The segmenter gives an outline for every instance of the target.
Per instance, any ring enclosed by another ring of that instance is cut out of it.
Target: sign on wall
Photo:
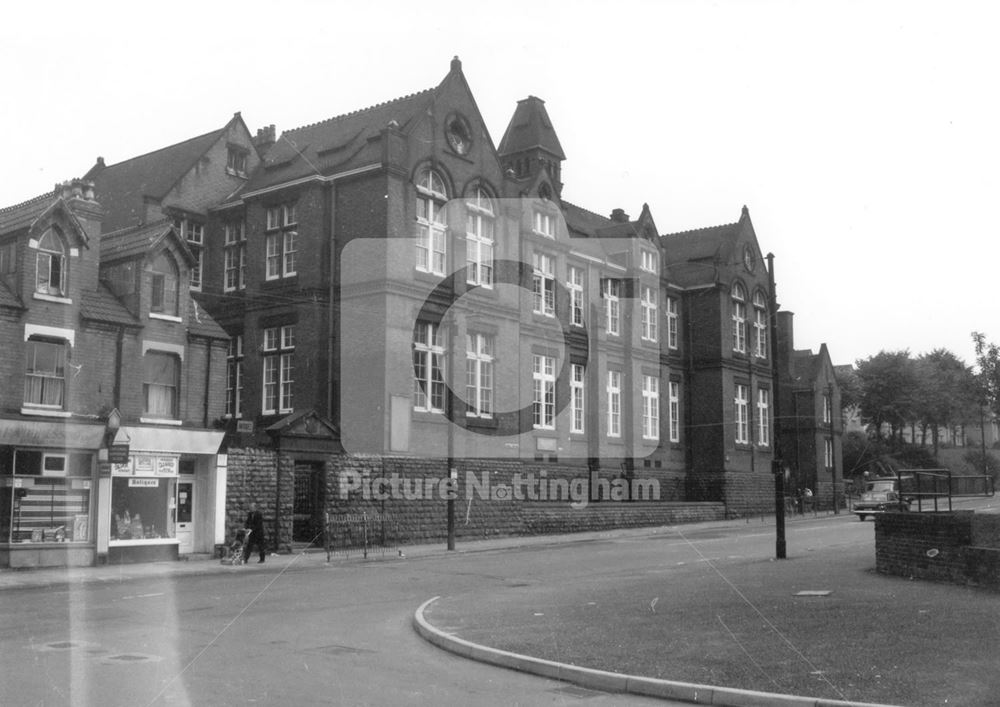
[[[179,457],[175,456],[140,454],[132,454],[126,463],[111,463],[112,476],[149,477],[176,477],[179,473]]]

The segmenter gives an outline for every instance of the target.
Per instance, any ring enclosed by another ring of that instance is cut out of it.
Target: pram
[[[227,557],[223,559],[223,564],[240,565],[245,564],[244,552],[252,531],[249,529],[240,529],[236,531],[233,541],[228,548],[228,553]]]

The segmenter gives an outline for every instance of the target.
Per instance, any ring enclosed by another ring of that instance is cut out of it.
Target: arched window
[[[178,269],[172,257],[165,252],[160,252],[147,267],[150,274],[151,293],[150,298],[150,312],[173,316],[177,316],[178,310],[178,296],[179,284]]]
[[[54,227],[44,233],[38,243],[38,252],[36,258],[36,292],[56,296],[65,296],[65,249],[62,237]]]
[[[762,292],[756,291],[753,298],[754,312],[754,352],[757,357],[762,358],[767,358],[767,306],[765,297]]]
[[[733,350],[737,352],[746,353],[746,294],[743,286],[739,283],[735,283],[732,289],[731,297]]]
[[[491,288],[493,283],[493,275],[494,227],[495,213],[492,201],[488,193],[479,186],[466,202],[467,212],[467,283]]]
[[[416,268],[420,271],[443,275],[446,267],[446,237],[447,225],[445,211],[445,204],[447,197],[443,179],[433,170],[427,169],[420,173],[416,186],[417,193],[416,216],[418,226],[416,246]]]

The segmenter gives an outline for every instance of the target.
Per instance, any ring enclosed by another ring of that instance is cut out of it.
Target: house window
[[[242,418],[243,378],[243,335],[241,334],[230,339],[227,352],[226,417]]]
[[[153,351],[148,351],[143,358],[144,415],[149,417],[173,419],[178,419],[178,399],[179,359],[175,354]]]
[[[293,411],[293,393],[292,389],[294,369],[294,353],[295,343],[294,326],[267,327],[264,331],[263,356],[263,401],[262,410],[263,414],[287,413]]]
[[[536,234],[553,239],[555,238],[555,219],[551,214],[536,210],[534,213],[533,224],[533,230]]]
[[[674,380],[668,383],[668,392],[669,438],[672,443],[678,443],[680,440],[679,430],[680,414],[680,384]]]
[[[767,309],[764,295],[760,292],[756,292],[753,299],[754,311],[754,347],[755,355],[759,358],[767,358]]]
[[[437,173],[431,170],[426,170],[421,173],[416,185],[417,199],[417,209],[416,270],[443,276],[446,266],[446,238],[447,226],[445,208],[447,197],[443,180]]]
[[[826,469],[832,469],[834,466],[834,449],[833,440],[827,438],[825,441],[825,455],[824,461]]]
[[[677,349],[679,345],[679,330],[678,299],[669,296],[666,301],[667,337],[667,344],[669,349]]]
[[[749,444],[749,415],[748,386],[740,384],[736,385],[734,402],[735,440],[736,444]]]
[[[652,273],[657,273],[657,254],[651,251],[643,250],[640,253],[640,266],[641,270]]]
[[[175,220],[175,225],[188,246],[196,261],[195,266],[189,271],[189,287],[193,290],[200,290],[202,286],[202,276],[204,257],[203,249],[204,245],[204,225],[188,218],[179,218]]]
[[[467,345],[466,374],[466,399],[468,416],[488,418],[492,416],[493,402],[494,354],[494,337],[485,334],[469,333],[466,338]]]
[[[246,251],[245,223],[241,220],[224,223],[224,240],[225,244],[224,259],[224,290],[228,292],[246,288],[245,279]]]
[[[550,317],[554,316],[555,306],[554,258],[550,255],[534,252],[533,257],[533,312],[539,314]]]
[[[828,393],[824,393],[822,402],[823,412],[823,423],[828,426],[832,423],[832,401]]]
[[[55,409],[63,409],[65,405],[65,382],[66,342],[35,339],[29,339],[26,343],[26,359],[24,401],[24,405]]]
[[[770,399],[769,390],[765,389],[759,389],[757,403],[757,444],[764,447],[769,446],[770,436],[770,422],[769,415]]]
[[[173,316],[177,316],[178,312],[179,288],[178,268],[173,258],[166,251],[161,251],[148,266],[151,284],[150,307],[151,312]]]
[[[647,286],[643,286],[641,300],[641,339],[654,342],[657,341],[658,333],[657,320],[658,322],[658,290],[652,287]]]
[[[616,336],[620,334],[620,307],[621,281],[616,279],[608,278],[603,280],[602,285],[602,290],[605,301],[606,327],[608,334]]]
[[[437,324],[420,321],[416,325],[413,352],[414,378],[414,409],[425,411],[443,412],[445,401],[444,368],[444,350],[440,328]]]
[[[583,269],[575,266],[570,266],[568,270],[568,275],[567,288],[569,292],[571,312],[571,323],[576,326],[584,326],[584,302]]]
[[[734,285],[731,296],[732,300],[732,328],[733,350],[737,352],[746,353],[746,298],[744,288],[738,283]]]
[[[659,380],[656,376],[643,375],[642,395],[643,403],[643,438],[649,440],[659,440]]]
[[[228,147],[227,164],[227,172],[240,177],[246,177],[247,163],[248,152],[244,149],[233,146]]]
[[[585,366],[578,364],[571,364],[571,411],[572,415],[571,428],[571,432],[581,434],[585,432]]]
[[[269,232],[265,237],[265,280],[272,280],[294,276],[298,273],[296,267],[297,247],[297,232],[295,228],[297,224],[296,204],[292,203],[267,208],[266,216],[266,227]]]
[[[621,437],[621,371],[609,370],[607,376],[607,394],[608,398],[607,417],[607,433],[609,437]]]
[[[541,355],[533,355],[533,426],[537,429],[554,429],[555,411],[555,357]]]
[[[36,258],[36,284],[35,291],[42,294],[57,296],[64,296],[66,290],[65,259],[65,250],[63,240],[57,229],[53,228],[46,231],[38,241],[38,252]]]
[[[16,272],[16,243],[12,241],[0,245],[0,275],[8,275]]]
[[[494,222],[495,215],[491,199],[482,188],[477,188],[472,199],[467,201],[467,280],[468,284],[491,288],[493,283]]]

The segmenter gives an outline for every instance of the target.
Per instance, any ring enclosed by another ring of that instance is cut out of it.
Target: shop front
[[[215,546],[225,542],[225,513],[226,457],[217,453],[223,434],[215,431],[144,427],[122,427],[117,439],[127,441],[127,454],[116,454],[114,447],[100,466],[97,539],[98,561],[112,564],[144,561],[177,559],[181,556],[213,553]]]

